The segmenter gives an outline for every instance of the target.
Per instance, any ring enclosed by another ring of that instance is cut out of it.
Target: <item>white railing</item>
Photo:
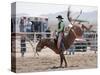
[[[30,48],[33,49],[32,46],[35,48],[34,46],[37,46],[35,44],[40,40],[38,39],[42,38],[40,39],[45,38],[48,37],[45,35],[49,34],[50,36],[50,37],[47,38],[49,39],[53,38],[52,35],[51,37],[52,33],[46,32],[18,32],[16,33],[11,33],[16,35],[17,36],[12,36],[12,40],[16,40],[16,44],[15,43],[12,45],[17,45],[16,46],[16,49],[13,51],[20,52],[20,49],[22,48],[26,48],[24,47],[21,47],[21,45],[22,44],[26,44],[27,45],[26,47],[27,50],[31,49],[29,48],[32,47]],[[25,37],[25,43],[21,43],[21,39],[22,36]],[[37,36],[41,36],[41,37],[39,37]],[[32,51],[33,51],[33,50],[30,50]],[[14,47],[15,46],[13,46],[13,47]]]
[[[42,39],[42,38],[46,38],[47,37],[47,35],[50,35],[50,37],[48,37],[48,39],[53,38],[52,33],[49,32],[17,32],[17,33],[15,33],[16,34],[16,37],[17,39],[21,39],[21,37],[18,36],[25,36],[25,37],[28,37],[29,36],[30,38],[29,39],[33,39],[34,42],[36,42],[37,40],[41,38]],[[40,37],[38,37],[39,35]],[[29,35],[30,35],[30,36]]]
[[[36,43],[39,40],[39,38],[47,38],[47,36],[45,36],[49,34],[50,35],[50,37],[48,37],[48,39],[55,38],[53,37],[53,33],[49,33],[49,32],[19,32],[14,34],[16,34],[16,40],[19,40],[20,41],[21,40],[21,36],[25,36],[25,37],[27,36],[27,37],[29,37],[30,40],[33,42],[32,44]],[[83,44],[83,45],[81,44],[82,42],[80,42],[80,45],[78,44],[75,45],[75,43],[77,43],[76,41],[72,46],[74,46],[73,48],[77,49],[77,48],[75,48],[75,46],[77,47],[82,47],[82,46],[85,47],[86,46],[87,47],[87,46],[90,46],[91,48],[94,48],[95,50],[97,50],[97,33],[93,33],[94,32],[84,33],[84,35],[83,37],[86,41],[83,42],[86,43],[85,45]],[[20,48],[20,42],[16,42],[17,44],[19,44],[19,47],[16,48]],[[26,44],[29,44],[29,42],[26,42]],[[90,45],[87,44],[90,43]],[[26,47],[26,48],[29,48],[29,47]],[[13,35],[14,33],[12,33]],[[91,37],[89,35],[91,35]],[[40,37],[37,36],[40,36]],[[92,35],[94,35],[92,36]],[[86,37],[86,36],[88,36]],[[87,41],[87,40],[89,40]],[[31,47],[31,46],[30,47]]]

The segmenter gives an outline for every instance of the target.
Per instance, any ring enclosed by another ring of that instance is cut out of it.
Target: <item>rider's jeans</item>
[[[61,31],[58,35],[58,40],[57,45],[58,49],[62,48],[65,49],[63,41],[63,38],[64,36],[62,32]]]

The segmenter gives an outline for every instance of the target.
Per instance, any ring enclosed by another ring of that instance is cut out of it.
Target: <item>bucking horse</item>
[[[75,40],[77,38],[82,36],[84,32],[84,30],[90,30],[93,25],[90,25],[90,24],[86,26],[87,25],[81,24],[82,23],[76,19],[74,21],[70,15],[71,11],[70,12],[70,7],[68,8],[67,17],[69,22],[72,26],[73,27],[69,27],[68,32],[68,34],[63,36],[65,37],[63,38],[64,42],[63,42],[66,49],[67,50],[68,50]],[[60,58],[60,66],[58,67],[63,67],[63,61],[65,64],[64,68],[65,67],[69,66],[67,65],[67,61],[66,60],[63,52],[65,51],[62,49],[58,49],[57,46],[57,39],[55,42],[55,39],[42,38],[44,39],[40,39],[36,47],[36,52],[40,52],[45,46],[49,48],[55,52],[57,54],[59,54]],[[82,12],[83,11],[78,12],[81,13],[76,17],[78,18]],[[78,21],[78,23],[76,22]],[[66,34],[66,31],[65,32]]]

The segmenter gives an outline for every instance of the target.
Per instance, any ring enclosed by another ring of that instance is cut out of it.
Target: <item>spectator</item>
[[[69,55],[72,55],[70,54],[74,55],[75,53],[75,48],[74,47],[70,47],[69,51]]]
[[[20,21],[20,26],[19,29],[20,27],[20,32],[24,32],[24,20],[22,18]]]
[[[26,53],[26,41],[24,36],[21,36],[20,44],[21,48],[21,54],[23,58],[25,51]],[[25,27],[26,21],[26,17],[22,17],[24,18],[21,18],[20,23],[20,32],[25,32]]]
[[[29,17],[26,23],[26,32],[31,32],[31,27],[32,23],[30,19]]]
[[[35,22],[33,21],[31,21],[32,25],[31,26],[31,32],[32,32],[36,31],[34,29]]]
[[[38,32],[38,18],[36,16],[34,24],[34,28],[35,32]]]
[[[26,44],[25,37],[23,36],[21,36],[21,45],[20,43],[21,47],[21,56],[24,57],[24,53],[26,52]]]

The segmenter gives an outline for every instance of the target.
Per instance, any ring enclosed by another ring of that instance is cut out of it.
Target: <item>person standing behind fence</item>
[[[23,36],[21,36],[20,47],[21,45],[21,56],[24,57],[24,53],[26,52],[26,44],[25,37]],[[21,18],[20,23],[20,32],[25,32],[25,27],[26,17],[22,17],[24,18]]]
[[[32,23],[30,18],[29,17],[26,21],[25,32],[31,32],[31,29]],[[31,39],[32,39],[32,35],[31,34],[27,34],[27,37]]]
[[[70,48],[68,49],[69,51],[69,55],[72,55],[70,54],[74,55],[75,53],[75,46],[72,44]]]
[[[33,21],[31,21],[32,25],[31,26],[31,32],[32,32],[36,31],[34,29],[35,22]]]
[[[25,30],[26,29],[25,31],[27,32],[31,32],[31,27],[32,23],[29,17],[26,22]]]
[[[20,27],[19,25],[20,32],[24,32],[24,21],[22,17],[20,21]]]
[[[38,32],[38,18],[36,16],[34,24],[34,28],[35,32]]]

